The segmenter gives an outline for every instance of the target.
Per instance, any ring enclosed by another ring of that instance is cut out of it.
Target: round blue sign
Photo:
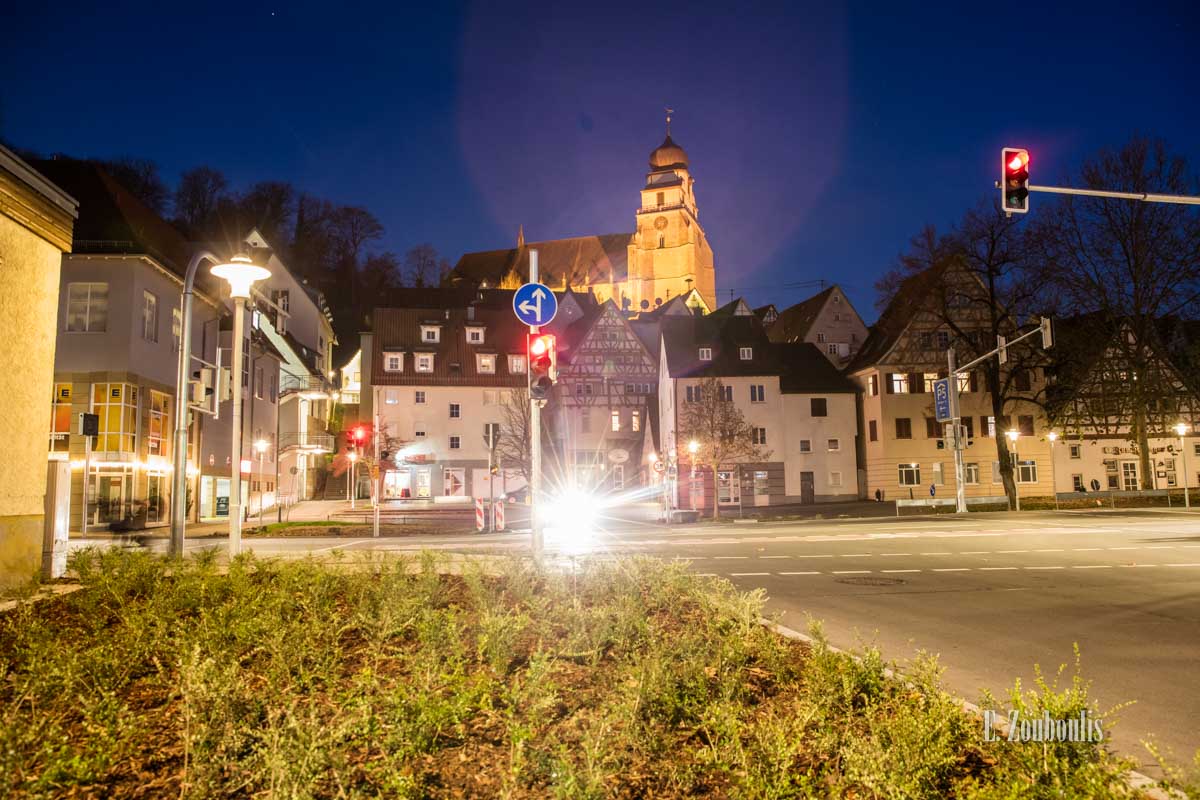
[[[513,295],[513,306],[515,315],[522,323],[532,326],[546,325],[553,320],[557,312],[557,299],[549,288],[539,283],[527,283],[519,288]]]

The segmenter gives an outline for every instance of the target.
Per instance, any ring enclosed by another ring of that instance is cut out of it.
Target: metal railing
[[[280,435],[279,444],[280,453],[295,450],[330,453],[334,451],[335,443],[335,437],[328,433],[285,433]]]
[[[284,396],[295,392],[330,393],[333,389],[328,381],[318,376],[312,375],[298,376],[285,372],[281,377],[280,384],[280,395]]]

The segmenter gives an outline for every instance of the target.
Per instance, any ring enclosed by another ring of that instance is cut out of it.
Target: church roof
[[[651,168],[656,170],[678,167],[686,168],[688,164],[688,158],[684,149],[675,143],[668,134],[663,143],[650,154],[649,163]]]
[[[478,286],[486,281],[489,287],[498,287],[511,272],[522,282],[527,280],[529,272],[529,251],[537,248],[539,255],[539,282],[558,290],[565,284],[576,287],[597,283],[624,282],[628,272],[628,248],[633,236],[632,232],[584,236],[528,243],[516,248],[466,253],[459,260],[450,274],[451,283]]]

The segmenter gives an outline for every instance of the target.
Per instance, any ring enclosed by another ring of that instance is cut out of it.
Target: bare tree
[[[502,419],[499,441],[494,451],[506,468],[516,468],[528,482],[531,476],[531,410],[528,390],[522,387],[510,390],[502,408]]]
[[[263,181],[255,184],[237,199],[237,213],[241,227],[256,227],[275,248],[282,248],[293,238],[296,207],[296,192],[290,183],[276,181]]]
[[[156,163],[150,160],[125,156],[114,159],[95,161],[119,183],[149,208],[161,216],[166,213],[171,194],[166,184],[161,177]]]
[[[1166,316],[1194,316],[1195,303],[1200,297],[1200,216],[1186,206],[1089,197],[1066,197],[1048,209],[1037,229],[1039,252],[1050,268],[1055,287],[1077,310],[1091,314],[1098,331],[1111,335],[1123,326],[1130,335],[1113,337],[1128,379],[1120,382],[1126,393],[1130,439],[1139,452],[1142,487],[1150,488],[1153,474],[1148,438],[1169,433],[1149,410],[1157,405],[1161,388],[1151,377],[1155,370],[1155,354],[1161,352],[1160,324]],[[1169,153],[1161,142],[1136,137],[1118,151],[1104,151],[1083,165],[1080,176],[1084,186],[1095,189],[1178,194],[1197,194],[1197,182],[1183,158]]]
[[[719,499],[716,491],[717,471],[722,466],[728,466],[737,462],[754,462],[767,460],[771,451],[755,442],[755,428],[749,424],[735,402],[727,398],[726,390],[721,378],[704,378],[698,388],[700,396],[698,401],[684,404],[679,422],[681,442],[697,441],[699,448],[695,457],[711,469],[714,483],[713,502],[713,518],[719,517]]]
[[[394,253],[386,252],[380,254],[371,254],[367,256],[358,275],[363,297],[379,298],[388,290],[402,285],[402,271],[398,260]]]
[[[190,232],[197,233],[203,231],[210,225],[218,210],[221,199],[226,193],[228,184],[224,175],[217,170],[206,166],[201,166],[188,171],[182,175],[174,197],[174,208],[176,221]]]
[[[439,259],[437,251],[431,243],[423,243],[413,247],[405,253],[404,262],[408,279],[410,284],[418,288],[437,285],[442,277],[439,270]]]
[[[343,206],[335,209],[330,218],[331,228],[337,247],[337,254],[339,262],[348,263],[353,268],[357,268],[365,243],[379,239],[383,235],[384,227],[372,213],[360,206]]]

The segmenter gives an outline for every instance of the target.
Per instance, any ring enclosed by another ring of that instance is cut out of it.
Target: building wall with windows
[[[817,502],[851,500],[859,496],[855,450],[857,427],[854,393],[840,393],[784,392],[782,396],[781,416],[784,423],[782,452],[786,457],[785,494],[799,502]]]
[[[46,401],[52,394],[55,345],[55,310],[59,292],[61,255],[70,249],[76,216],[76,200],[49,183],[9,150],[0,145],[0,360],[7,368],[0,372],[0,394],[4,399],[5,456],[0,461],[0,589],[26,581],[40,570],[47,471],[47,439],[41,434],[52,425],[52,409]]]
[[[1057,492],[1086,492],[1131,491],[1141,488],[1140,477],[1141,471],[1140,454],[1127,438],[1114,436],[1105,438],[1083,437],[1060,439],[1054,445],[1054,484]],[[1191,488],[1200,487],[1200,440],[1189,433],[1182,441],[1177,437],[1154,437],[1149,440],[1154,474],[1148,488],[1159,489],[1177,489],[1186,485]]]

